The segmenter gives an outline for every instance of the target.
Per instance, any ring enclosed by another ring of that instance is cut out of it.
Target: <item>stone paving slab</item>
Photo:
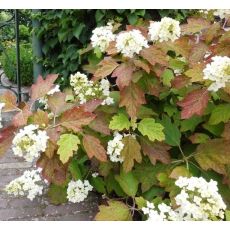
[[[24,170],[32,168],[31,164],[27,163],[22,159],[14,156],[10,149],[4,156],[0,158],[0,221],[67,221],[84,221],[93,220],[94,217],[98,209],[98,197],[95,192],[90,193],[87,199],[83,202],[76,204],[71,203],[67,203],[62,205],[56,206],[49,203],[45,195],[41,197],[35,198],[32,202],[28,199],[24,198],[18,198],[12,197],[6,194],[3,189],[9,182],[23,174]],[[11,119],[13,115],[11,114],[3,114],[3,126],[7,125]],[[1,88],[0,93],[1,95]]]

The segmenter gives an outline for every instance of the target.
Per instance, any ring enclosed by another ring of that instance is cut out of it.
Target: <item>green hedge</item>
[[[20,67],[21,73],[22,85],[31,85],[33,81],[33,60],[32,49],[30,44],[21,44],[20,47]],[[16,83],[16,72],[15,74],[16,68],[16,50],[15,45],[12,45],[12,46],[6,49],[5,54],[4,52],[0,58],[0,60],[1,64],[4,71],[9,80],[15,83]]]
[[[80,54],[82,47],[86,47],[90,40],[93,29],[98,26],[105,25],[110,19],[123,24],[139,25],[145,20],[158,20],[164,16],[169,16],[178,20],[183,21],[192,12],[187,10],[128,10],[124,9],[114,10],[102,10],[45,10],[33,16],[39,20],[41,24],[35,31],[38,36],[42,41],[43,45],[42,50],[44,56],[42,60],[38,60],[36,61],[41,62],[44,68],[45,74],[50,73],[57,73],[64,77],[64,83],[68,82],[67,77],[78,70],[81,70],[81,66],[86,62],[86,58]]]

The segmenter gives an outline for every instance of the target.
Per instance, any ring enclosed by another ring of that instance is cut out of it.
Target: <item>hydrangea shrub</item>
[[[89,64],[84,66],[85,72],[73,73],[70,77],[70,87],[61,90],[55,84],[58,74],[48,75],[44,80],[41,75],[31,89],[31,97],[28,103],[17,105],[15,96],[8,92],[0,97],[3,112],[17,111],[10,125],[1,129],[0,142],[0,154],[4,154],[12,145],[14,154],[34,163],[39,170],[28,172],[5,187],[9,194],[20,196],[25,195],[32,200],[48,187],[48,195],[52,203],[59,204],[67,201],[76,203],[84,201],[92,189],[103,195],[104,201],[95,217],[96,220],[182,220],[229,220],[230,190],[230,137],[229,133],[230,123],[230,51],[229,46],[230,34],[226,27],[225,19],[215,22],[205,17],[196,17],[188,18],[187,23],[180,25],[178,21],[165,17],[158,22],[144,21],[142,25],[136,26],[127,25],[125,30],[111,23],[104,27],[98,27],[92,33],[91,44],[85,52],[89,52]],[[39,109],[33,109],[38,104]]]

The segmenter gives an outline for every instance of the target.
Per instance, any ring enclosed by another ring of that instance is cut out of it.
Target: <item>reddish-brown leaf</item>
[[[55,152],[57,149],[57,145],[55,144],[50,140],[48,140],[47,146],[45,151],[45,155],[50,159],[54,156]]]
[[[168,66],[168,59],[166,53],[161,50],[161,49],[156,46],[151,46],[148,48],[143,49],[140,53],[141,56],[151,64],[154,65],[157,63],[164,66]]]
[[[209,98],[209,94],[207,90],[208,89],[199,89],[195,90],[186,95],[184,99],[183,100],[178,102],[177,105],[181,106],[182,107],[181,118],[184,119],[188,119],[194,115],[198,115],[199,116],[203,115],[203,114],[208,103]]]
[[[93,80],[99,80],[111,74],[114,70],[119,64],[113,59],[110,57],[105,57],[99,64],[100,67],[98,68],[94,74]]]
[[[100,106],[103,100],[99,99],[94,99],[92,100],[91,100],[83,104],[82,106],[86,112],[93,112],[98,108],[96,107]]]
[[[150,73],[150,69],[149,65],[141,60],[134,60],[134,65],[139,68],[143,69],[145,72]]]
[[[148,156],[152,164],[155,165],[157,160],[160,161],[165,164],[169,164],[171,160],[170,157],[170,155],[168,151],[170,148],[170,146],[166,144],[159,142],[148,142],[145,140],[141,140],[141,145],[143,153],[143,154]]]
[[[2,129],[1,128],[0,137],[0,156],[1,156],[6,153],[9,148],[11,147],[13,138],[14,138],[15,133],[17,130],[18,129],[14,126],[13,125],[6,127]]]
[[[141,105],[146,103],[144,92],[136,85],[133,83],[132,83],[127,87],[126,87],[121,91],[120,95],[121,97],[119,105],[120,107],[125,106],[127,111],[127,112],[131,118],[135,118],[137,114],[138,110]]]
[[[58,156],[56,155],[53,156],[52,159],[49,158],[44,154],[43,153],[37,162],[36,166],[42,168],[42,172],[41,173],[44,179],[46,179],[48,182],[53,183],[57,185],[61,185],[65,184],[67,177],[67,165],[65,165],[60,161]]]
[[[187,19],[187,24],[185,24],[181,25],[181,29],[183,33],[190,34],[191,34],[195,33],[200,32],[205,29],[209,27],[211,23],[210,22],[210,21],[203,18],[198,18],[192,17]]]
[[[8,90],[6,92],[0,95],[0,103],[5,103],[5,106],[4,106],[2,111],[4,112],[8,112],[14,110],[18,110],[17,105],[17,99],[14,93],[13,93]]]
[[[97,112],[96,114],[97,116],[89,125],[90,128],[105,135],[110,135],[109,122],[110,120],[108,114],[101,112]]]
[[[192,47],[189,57],[189,60],[190,66],[196,65],[199,62],[203,61],[205,53],[208,51],[208,46],[204,43],[202,42],[197,43],[199,44],[194,44]]]
[[[230,140],[230,122],[229,122],[225,124],[224,130],[221,136],[225,139],[228,140]]]
[[[84,135],[83,140],[83,145],[85,149],[87,154],[90,159],[94,157],[98,159],[99,161],[106,162],[107,160],[107,156],[106,151],[102,145],[101,144],[99,139],[93,136],[89,135]]]
[[[117,54],[118,52],[117,48],[116,47],[116,43],[117,42],[113,41],[109,43],[109,46],[106,50],[106,52],[107,54],[112,56]]]
[[[73,132],[77,132],[81,131],[82,127],[82,126],[87,125],[96,117],[93,113],[85,111],[84,107],[75,107],[66,111],[61,115],[60,122],[61,125],[66,128],[75,131]]]
[[[179,89],[182,88],[188,84],[189,82],[189,78],[185,77],[187,76],[180,75],[178,76],[176,76],[171,82],[172,89],[173,88]]]
[[[205,43],[210,43],[213,39],[219,36],[221,29],[221,27],[220,22],[216,22],[214,23],[209,27],[202,32],[202,38],[207,42]]]
[[[60,136],[63,131],[64,128],[59,126],[56,127],[50,128],[49,128],[46,130],[47,134],[48,135],[50,140],[54,143],[55,143],[59,140]]]
[[[133,73],[133,72],[135,69],[135,67],[130,63],[122,63],[116,68],[111,77],[117,77],[116,82],[116,83],[120,90],[122,90],[125,86],[129,86],[130,83],[132,79]]]
[[[58,75],[56,74],[49,74],[51,75],[47,75],[45,81],[41,75],[38,78],[36,83],[31,86],[31,98],[32,100],[36,100],[44,96],[51,90],[54,85],[55,84],[53,84],[58,77]]]
[[[32,113],[30,110],[29,105],[25,104],[25,105],[20,112],[15,115],[12,120],[12,122],[14,125],[14,126],[18,127],[26,125],[29,117],[30,115],[31,117]]]
[[[180,37],[180,38],[176,40],[173,42],[163,42],[156,45],[166,52],[170,50],[174,51],[175,52],[179,55],[180,54],[185,57],[188,58],[190,53],[191,48],[190,41],[188,37]]]
[[[72,107],[73,107],[73,104],[69,103],[68,104],[65,100],[66,98],[66,94],[61,92],[58,92],[53,95],[49,96],[48,97],[48,105],[50,109],[54,114],[58,116],[59,115],[63,112]]]
[[[32,119],[33,124],[39,125],[40,128],[46,128],[44,127],[48,126],[49,121],[48,114],[46,111],[41,111],[43,110],[38,109],[38,111],[36,111],[31,117],[31,121]]]

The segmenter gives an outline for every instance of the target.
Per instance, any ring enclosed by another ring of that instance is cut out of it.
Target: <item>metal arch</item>
[[[12,24],[15,24],[15,31],[16,49],[16,71],[14,71],[16,76],[17,82],[17,90],[13,89],[12,86],[8,86],[3,83],[2,81],[2,77],[4,73],[5,72],[0,73],[0,86],[13,92],[17,97],[17,100],[19,104],[21,101],[21,96],[22,92],[21,91],[21,84],[20,65],[20,49],[19,42],[20,44],[19,31],[19,12],[18,10],[14,10],[12,13],[12,17],[4,22],[0,22],[0,30]],[[12,63],[5,50],[4,46],[0,43],[0,48],[4,53],[6,56],[6,57],[14,69],[15,69]]]

